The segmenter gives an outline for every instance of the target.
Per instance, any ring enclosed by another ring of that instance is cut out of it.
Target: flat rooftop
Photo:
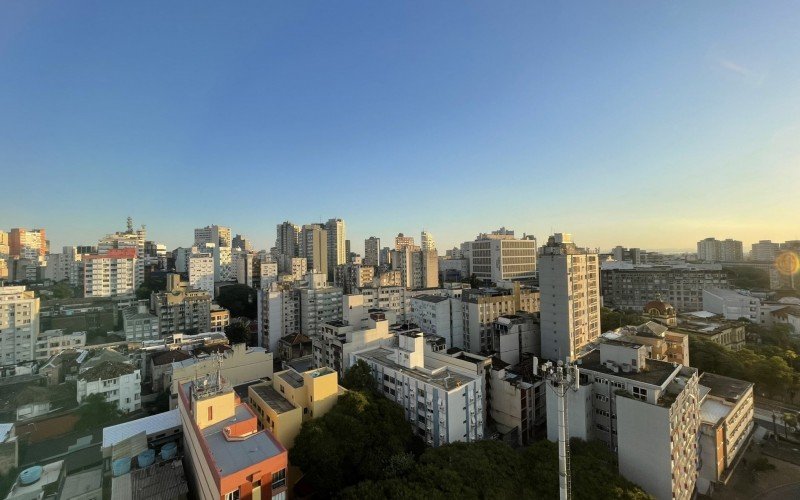
[[[278,414],[281,414],[292,410],[296,408],[292,403],[285,398],[270,384],[257,384],[250,387],[253,391],[260,398],[271,408]]]
[[[202,432],[210,453],[221,476],[226,476],[252,466],[279,454],[286,450],[276,443],[266,432],[262,431],[252,435],[242,440],[227,440],[224,435],[223,429],[237,422],[245,421],[255,417],[246,404],[240,404],[236,406],[234,416],[203,429]]]
[[[450,297],[434,295],[426,294],[424,295],[420,295],[412,298],[432,303],[437,303],[445,301]]]
[[[470,376],[455,372],[446,367],[442,370],[432,374],[415,369],[410,369],[398,364],[391,359],[392,350],[384,348],[377,348],[372,350],[359,353],[359,356],[408,375],[418,380],[438,387],[447,391],[451,391],[480,377],[476,376]],[[426,366],[425,368],[431,370],[437,369],[439,367]]]
[[[699,379],[700,384],[710,389],[710,395],[725,399],[731,402],[737,402],[749,389],[753,387],[752,383],[745,381],[711,373],[706,372]]]
[[[182,425],[178,409],[168,411],[164,412],[123,423],[103,428],[103,436],[102,447],[107,448],[144,431],[148,435],[157,434],[173,428],[182,428]]]
[[[712,399],[707,399],[701,404],[700,414],[701,420],[708,423],[715,424],[728,415],[733,407]]]
[[[91,491],[102,489],[103,483],[103,472],[102,467],[98,467],[67,476],[65,479],[59,498],[71,499],[87,493]]]
[[[168,500],[188,495],[187,481],[181,460],[176,460],[171,462],[162,462],[143,469],[137,469],[121,476],[112,478],[112,484],[111,499],[116,500]]]
[[[286,382],[294,388],[299,388],[303,386],[304,382],[303,377],[298,373],[292,370],[276,373],[274,376]]]
[[[633,371],[626,373],[620,369],[617,373],[600,363],[600,349],[596,349],[580,358],[581,363],[578,367],[582,370],[588,370],[630,380],[654,385],[661,386],[671,378],[672,374],[680,367],[671,363],[647,358],[645,367],[638,372]]]

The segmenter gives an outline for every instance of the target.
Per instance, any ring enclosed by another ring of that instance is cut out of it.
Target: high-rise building
[[[188,270],[189,286],[192,288],[206,291],[212,298],[214,295],[214,259],[212,253],[204,253],[198,252],[190,255],[188,261]]]
[[[342,292],[341,288],[331,286],[327,283],[323,274],[308,272],[307,277],[307,283],[299,288],[300,296],[300,323],[301,333],[310,336],[316,333],[321,323],[333,321],[342,321]]]
[[[334,282],[334,273],[337,266],[347,262],[348,255],[348,251],[346,247],[346,226],[344,220],[340,219],[329,219],[325,225],[327,232],[328,256],[328,262],[327,271],[328,281]]]
[[[569,357],[573,359],[582,348],[600,336],[600,280],[597,253],[586,249],[578,248],[572,241],[570,234],[557,233],[548,239],[548,243],[542,249],[539,259],[539,276],[541,304],[541,354],[545,359],[562,361]]]
[[[521,240],[516,239],[512,236],[491,234],[472,242],[471,246],[469,266],[472,274],[477,278],[486,282],[495,282],[536,278],[536,269],[537,241],[531,236]]]
[[[168,274],[166,290],[162,292],[154,292],[151,302],[155,304],[155,314],[158,318],[159,335],[164,336],[179,333],[201,333],[210,331],[210,320],[211,296],[207,291],[191,288],[187,282],[181,282],[179,274]]]
[[[279,342],[281,338],[300,332],[300,296],[299,291],[295,289],[291,283],[284,283],[272,282],[269,287],[258,289],[258,322],[259,344],[271,352],[277,352]]]
[[[391,266],[392,261],[391,260],[392,250],[388,247],[384,247],[380,250],[379,265],[382,266]]]
[[[308,269],[318,273],[321,273],[328,277],[328,263],[329,235],[323,224],[314,223],[303,226],[301,231],[300,252],[300,256],[306,259]]]
[[[697,261],[716,262],[722,261],[727,262],[735,262],[743,260],[743,246],[741,241],[730,239],[722,241],[710,237],[698,242],[697,245]]]
[[[127,248],[111,248],[103,253],[83,255],[84,271],[84,297],[113,297],[123,295],[133,295],[136,290],[136,279],[138,267],[137,248],[129,247]]]
[[[44,229],[34,229],[12,228],[8,236],[9,253],[11,257],[22,258],[34,260],[38,260],[47,254],[47,246],[46,233]]]
[[[364,265],[377,267],[381,264],[380,257],[380,239],[376,237],[372,236],[365,240],[365,252],[363,261]]]
[[[540,307],[539,294],[534,288],[524,287],[515,282],[511,288],[481,288],[464,290],[461,298],[463,310],[463,346],[456,344],[455,347],[462,347],[466,350],[473,353],[487,353],[493,351],[494,323],[500,316],[516,314],[519,310],[529,313],[539,312]]]
[[[436,245],[433,236],[427,231],[423,230],[421,233],[421,249],[424,251],[436,251]]]
[[[127,223],[127,229],[123,232],[116,232],[105,236],[98,242],[97,253],[102,254],[110,250],[133,248],[136,252],[136,266],[134,280],[134,289],[144,282],[146,229],[143,224],[140,229],[134,229],[132,219],[128,216]]]
[[[774,261],[776,257],[780,247],[779,243],[774,243],[769,240],[761,240],[757,243],[753,243],[751,249],[750,259],[757,261]]]
[[[8,233],[4,231],[0,230],[0,259],[8,258],[10,256],[9,237]]]
[[[359,264],[348,263],[338,266],[335,271],[334,285],[341,288],[344,294],[354,293],[359,289],[367,285],[371,285],[374,277],[374,268],[370,266],[366,266]]]
[[[430,288],[437,288],[439,285],[438,258],[435,250],[430,250],[424,251],[414,246],[404,246],[399,250],[392,251],[392,269],[401,272],[401,284],[407,288],[411,289]]]
[[[299,226],[287,221],[277,225],[277,232],[275,245],[279,254],[285,257],[296,257],[300,256],[300,236],[301,230]]]
[[[72,286],[82,286],[83,280],[82,274],[83,270],[83,265],[81,255],[77,253],[76,247],[64,246],[61,254],[54,254],[52,253],[47,256],[47,261],[46,276],[56,282],[66,281]]]
[[[0,365],[11,365],[35,360],[37,338],[39,334],[39,311],[40,303],[34,291],[28,291],[25,286],[0,286]]]
[[[395,239],[395,250],[400,251],[409,248],[413,250],[421,249],[415,245],[413,236],[406,236],[405,237],[403,233],[399,233]]]
[[[236,280],[236,270],[233,266],[232,257],[232,241],[230,228],[214,225],[194,229],[194,244],[199,247],[202,252],[212,253],[214,257],[215,271],[214,276],[215,282],[224,281]]]
[[[207,243],[211,243],[219,247],[232,247],[231,228],[215,225],[211,225],[203,228],[198,228],[194,230],[194,244],[199,246]]]
[[[252,251],[252,245],[248,239],[244,235],[236,234],[232,241],[232,248],[242,250],[246,252]]]

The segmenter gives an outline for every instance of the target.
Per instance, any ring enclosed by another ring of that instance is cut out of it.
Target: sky
[[[298,224],[343,217],[355,251],[362,252],[364,238],[376,234],[387,244],[399,231],[416,236],[426,228],[443,250],[502,226],[543,239],[553,232],[571,232],[577,244],[608,249],[616,244],[652,249],[690,249],[707,236],[754,241],[800,239],[797,204],[800,187],[800,9],[795,2],[677,1],[479,2],[475,1],[333,2],[136,2],[7,0],[0,3],[0,228],[45,227],[54,252],[63,245],[91,244],[106,233],[123,229],[127,215],[148,228],[148,238],[174,247],[191,244],[194,228],[217,223],[249,237],[258,249],[273,246],[276,224],[287,219]]]

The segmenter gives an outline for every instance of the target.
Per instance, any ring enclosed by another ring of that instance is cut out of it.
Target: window
[[[634,398],[642,400],[646,400],[647,398],[647,389],[637,387],[633,387],[633,394]]]
[[[286,480],[286,469],[281,469],[278,473],[273,473],[272,478],[272,489],[274,490],[281,487],[285,486]]]

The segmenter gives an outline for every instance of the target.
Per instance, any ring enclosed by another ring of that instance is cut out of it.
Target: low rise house
[[[36,361],[43,362],[63,351],[69,349],[80,349],[84,347],[86,343],[86,332],[79,332],[67,333],[62,329],[54,329],[41,332],[37,338],[36,345]]]
[[[106,401],[116,404],[119,409],[124,412],[131,412],[141,408],[141,384],[140,371],[131,364],[126,362],[110,361],[103,361],[92,365],[87,369],[81,371],[77,380],[77,403],[82,403],[87,396],[94,394],[102,394]]]
[[[696,311],[696,312],[681,314],[678,319],[678,325],[670,329],[674,332],[683,333],[700,340],[704,340],[716,343],[731,350],[739,350],[746,346],[746,321],[730,321],[712,313],[704,311]]]

